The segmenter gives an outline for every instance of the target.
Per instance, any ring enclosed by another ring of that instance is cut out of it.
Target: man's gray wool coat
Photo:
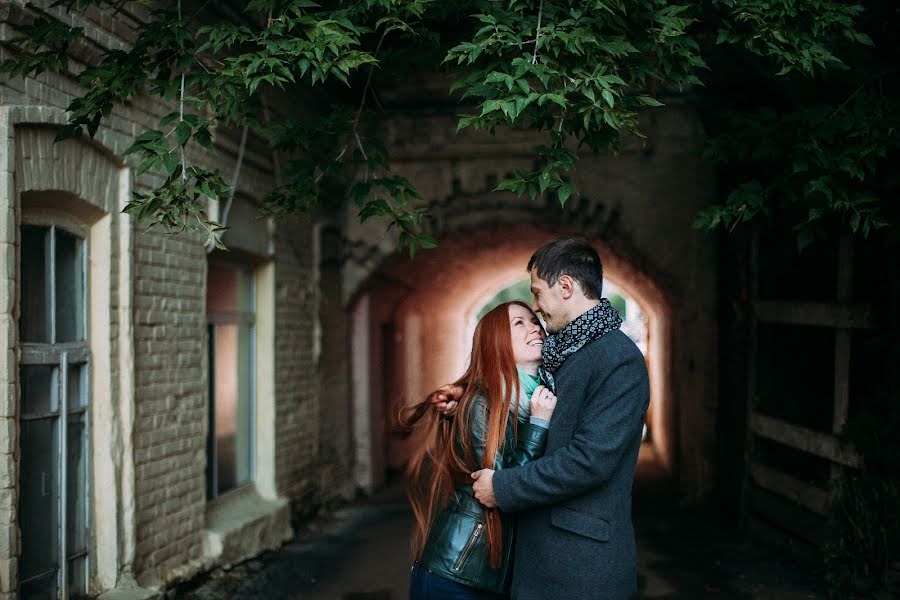
[[[646,361],[633,342],[618,329],[590,342],[568,358],[555,375],[558,404],[551,419],[545,456],[520,468],[497,471],[492,481],[500,510],[518,514],[513,573],[512,600],[625,600],[636,594],[636,550],[631,514],[631,494],[645,413],[650,399]]]

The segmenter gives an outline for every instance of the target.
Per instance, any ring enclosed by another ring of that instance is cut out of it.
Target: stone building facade
[[[152,596],[170,584],[216,566],[242,560],[291,538],[291,510],[305,511],[353,491],[349,462],[350,429],[323,432],[322,422],[347,421],[348,389],[340,364],[325,369],[337,384],[322,388],[319,366],[324,352],[341,355],[340,342],[323,343],[320,312],[338,332],[341,315],[322,307],[341,304],[339,273],[332,267],[336,249],[320,250],[332,226],[327,219],[299,219],[281,224],[255,218],[255,201],[273,185],[272,157],[255,152],[251,142],[242,165],[225,241],[230,251],[209,251],[199,234],[147,231],[121,210],[132,195],[158,183],[154,175],[135,176],[133,163],[119,158],[139,131],[152,127],[174,107],[144,98],[116,108],[92,139],[54,143],[55,132],[65,121],[64,107],[82,90],[72,77],[45,73],[35,78],[0,81],[0,247],[4,268],[0,297],[0,339],[5,358],[0,366],[0,599],[37,596],[66,585],[71,596],[114,594],[116,598]],[[115,16],[88,11],[83,17],[86,36],[98,48],[125,47],[142,13],[126,10]],[[239,132],[218,131],[214,150],[190,159],[231,174],[237,163]],[[35,5],[12,2],[0,6],[3,39],[15,34],[15,26],[42,13]],[[90,44],[74,48],[72,71],[94,59]],[[47,11],[64,22],[73,17],[53,8]]]

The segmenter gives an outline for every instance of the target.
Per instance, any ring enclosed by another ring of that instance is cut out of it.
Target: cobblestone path
[[[217,571],[204,581],[172,591],[169,597],[190,600],[274,600],[402,600],[406,598],[409,565],[407,544],[411,521],[410,512],[396,490],[389,490],[371,500],[334,511],[301,527],[294,541],[279,550],[225,571]],[[828,597],[818,578],[809,567],[796,564],[776,553],[752,544],[735,541],[703,513],[667,513],[654,510],[643,513],[638,510],[635,514],[640,561],[639,585],[642,597],[650,599],[703,598],[717,599],[792,600]]]

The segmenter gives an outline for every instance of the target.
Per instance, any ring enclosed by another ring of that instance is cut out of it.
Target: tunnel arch
[[[713,237],[692,227],[698,211],[717,199],[713,168],[701,157],[706,138],[701,118],[692,108],[670,105],[640,116],[646,140],[628,139],[616,155],[581,153],[577,167],[566,174],[578,191],[562,207],[552,193],[534,200],[495,190],[499,182],[517,170],[539,168],[530,149],[545,140],[527,131],[505,130],[491,134],[468,129],[458,132],[455,112],[435,109],[386,112],[381,126],[391,158],[391,171],[414,183],[429,211],[428,229],[445,245],[453,245],[459,255],[479,243],[484,250],[510,236],[534,237],[529,252],[542,240],[575,232],[595,241],[603,254],[611,279],[617,259],[643,304],[657,307],[665,327],[652,338],[666,349],[662,377],[654,377],[654,386],[663,385],[669,398],[664,409],[668,426],[667,457],[670,489],[680,503],[693,504],[710,500],[719,467],[716,457],[718,415],[722,407],[738,400],[720,393],[719,328],[719,281],[718,245]],[[431,362],[439,353],[424,324],[435,308],[417,303],[416,292],[424,283],[448,286],[446,274],[428,251],[419,258],[433,261],[431,270],[407,266],[395,252],[396,236],[386,235],[382,224],[370,219],[360,224],[355,203],[345,203],[341,213],[342,241],[341,292],[345,310],[352,309],[354,353],[377,350],[371,361],[353,367],[354,434],[358,448],[369,448],[377,436],[385,437],[384,431],[371,427],[373,410],[386,410],[368,400],[383,392],[360,375],[366,368],[380,386],[393,385],[392,402],[406,394],[405,386],[417,390],[427,387],[428,374],[422,369],[412,372],[411,382],[398,382],[400,357],[413,356],[413,348]],[[355,458],[363,488],[372,487],[372,452]],[[513,270],[521,268],[523,258],[507,258]],[[459,321],[446,329],[465,329]]]
[[[635,299],[648,319],[648,363],[651,374],[651,397],[650,420],[655,424],[651,442],[658,464],[671,476],[676,468],[677,421],[674,417],[677,402],[671,380],[671,301],[658,279],[653,277],[644,258],[596,233],[586,235],[584,225],[575,229],[562,223],[552,226],[521,222],[522,212],[518,212],[519,223],[506,222],[508,214],[479,221],[488,225],[445,228],[437,249],[421,254],[412,260],[396,252],[368,261],[369,268],[350,298],[353,343],[352,358],[354,433],[358,487],[370,490],[381,486],[387,471],[401,468],[409,451],[401,437],[391,434],[390,419],[405,404],[418,401],[434,388],[459,376],[465,368],[478,309],[493,295],[527,275],[525,267],[533,251],[548,240],[564,235],[585,235],[601,255],[605,277]],[[543,220],[539,210],[530,215],[535,221]]]

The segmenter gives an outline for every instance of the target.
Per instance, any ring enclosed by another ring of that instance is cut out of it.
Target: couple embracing
[[[597,252],[583,239],[567,238],[546,243],[528,261],[535,307],[516,302],[502,304],[485,315],[476,327],[469,366],[461,378],[410,409],[406,420],[420,433],[407,470],[408,494],[416,520],[413,542],[414,561],[410,585],[410,600],[478,599],[549,600],[627,599],[636,594],[636,551],[631,515],[631,490],[650,392],[644,358],[632,341],[618,329],[622,319],[602,294],[602,266]],[[549,336],[544,331],[534,312],[542,314]]]

